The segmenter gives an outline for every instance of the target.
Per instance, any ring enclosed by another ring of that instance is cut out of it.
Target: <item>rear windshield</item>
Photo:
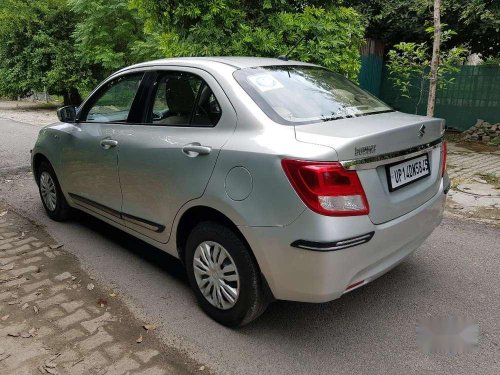
[[[321,67],[307,66],[268,66],[264,67],[250,68],[238,70],[234,73],[234,77],[244,89],[267,115],[274,121],[284,124],[302,124],[339,119],[392,111],[391,108],[344,77]]]

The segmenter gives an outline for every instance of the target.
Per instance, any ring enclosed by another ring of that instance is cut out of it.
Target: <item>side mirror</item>
[[[70,106],[65,106],[58,109],[57,108],[57,113],[58,119],[62,122],[68,122],[70,123],[75,122],[76,116],[76,109],[77,107],[73,105],[68,105]]]

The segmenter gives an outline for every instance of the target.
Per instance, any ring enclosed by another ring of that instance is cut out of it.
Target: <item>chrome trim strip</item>
[[[128,214],[122,213],[122,218],[127,221],[131,223],[142,227],[155,232],[160,233],[164,231],[165,227],[165,226],[143,219],[139,218],[136,217]]]
[[[73,193],[68,193],[69,195],[77,204],[89,209],[89,205],[91,209],[92,208],[100,210],[108,214],[117,218],[121,218],[120,212],[115,210],[96,202],[86,198]]]
[[[355,170],[372,169],[384,164],[387,164],[404,160],[427,152],[439,146],[443,140],[443,136],[431,142],[410,148],[405,150],[397,151],[363,159],[357,159],[342,161],[340,161],[341,165],[346,169],[351,170]]]
[[[335,251],[352,247],[369,242],[372,238],[374,236],[374,232],[370,232],[359,236],[338,241],[332,242],[318,242],[303,240],[299,240],[292,242],[291,246],[307,250],[316,251]]]
[[[108,214],[117,218],[122,219],[136,225],[140,226],[144,228],[155,232],[160,233],[164,231],[165,227],[164,225],[159,224],[127,214],[118,211],[86,198],[85,198],[73,193],[68,193],[73,200],[79,205],[88,209],[92,208],[100,210]]]

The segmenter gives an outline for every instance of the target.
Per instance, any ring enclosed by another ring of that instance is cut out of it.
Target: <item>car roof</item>
[[[258,57],[230,56],[216,56],[212,57],[187,57],[167,58],[140,63],[123,69],[119,72],[134,68],[153,66],[183,65],[190,66],[208,66],[216,63],[228,65],[236,69],[241,69],[253,67],[266,66],[303,65],[314,66],[314,64],[291,60],[284,60],[276,58]]]

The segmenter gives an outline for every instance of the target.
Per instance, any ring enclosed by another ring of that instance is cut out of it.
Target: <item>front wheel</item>
[[[55,173],[52,167],[49,163],[44,161],[40,165],[38,169],[38,184],[40,196],[44,207],[49,217],[54,220],[59,221],[66,220],[70,215],[70,208],[62,192]]]
[[[260,272],[257,265],[245,243],[230,229],[218,223],[210,222],[202,222],[193,229],[188,238],[186,248],[186,266],[189,280],[201,307],[211,318],[224,325],[232,327],[245,325],[258,317],[265,309],[267,305],[263,290]]]

